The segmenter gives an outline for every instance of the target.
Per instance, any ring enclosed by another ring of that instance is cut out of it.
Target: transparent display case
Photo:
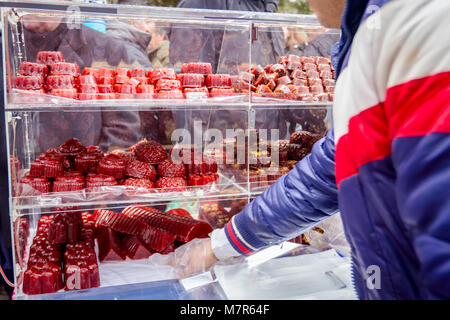
[[[137,273],[136,278],[118,277],[122,282],[112,281],[115,272],[129,274],[130,268],[142,269],[148,256],[156,252],[166,254],[197,237],[206,237],[212,229],[222,227],[250,201],[292,168],[311,151],[312,144],[323,136],[330,127],[334,82],[334,71],[328,56],[332,45],[339,37],[338,31],[321,28],[314,16],[131,6],[101,5],[59,1],[51,2],[1,2],[4,101],[9,165],[10,213],[15,270],[16,298],[38,297],[53,293],[128,285],[168,279],[154,278]],[[143,222],[124,208],[140,208]],[[105,30],[95,29],[95,23],[102,25]]]

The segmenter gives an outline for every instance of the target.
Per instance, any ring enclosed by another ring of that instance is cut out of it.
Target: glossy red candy
[[[281,85],[287,85],[292,84],[292,80],[287,76],[285,76],[278,78],[277,81],[276,80],[278,86]]]
[[[58,62],[60,63],[55,63],[50,66],[50,75],[66,75],[79,76],[80,74],[80,70],[78,65],[74,63],[62,62]]]
[[[301,70],[295,70],[291,73],[290,77],[294,79],[300,79],[307,80],[307,77],[306,72],[305,72]]]
[[[157,98],[160,99],[185,99],[183,92],[180,90],[172,90],[170,91],[162,90],[157,93]]]
[[[18,89],[25,90],[38,90],[43,88],[44,84],[44,78],[40,76],[16,76],[14,80],[14,87]]]
[[[147,77],[152,79],[152,84],[156,84],[156,82],[160,79],[168,79],[177,80],[177,76],[175,70],[170,68],[161,68],[163,69],[159,69],[149,70],[147,76]]]
[[[86,67],[86,68],[83,69],[82,73],[83,77],[85,75],[90,75],[94,77],[96,81],[98,79],[99,75],[99,71],[98,69]]]
[[[152,85],[144,84],[140,84],[136,86],[136,93],[147,93],[154,94],[154,86]]]
[[[318,69],[320,71],[327,71],[331,72],[331,66],[328,64],[318,64],[317,70]]]
[[[310,87],[313,86],[322,86],[322,80],[318,78],[309,78],[308,80],[308,84]]]
[[[318,72],[314,70],[307,70],[306,73],[307,77],[310,78],[315,78],[320,79],[320,76]]]
[[[119,77],[125,77],[129,78],[131,75],[130,69],[125,68],[121,68],[119,67],[115,69],[115,77],[121,76]]]
[[[155,87],[156,91],[160,91],[163,90],[168,91],[177,90],[181,90],[181,83],[179,80],[165,79],[161,79],[156,82],[156,86]]]
[[[333,79],[324,79],[322,80],[323,86],[327,87],[328,86],[333,86],[334,88],[335,84],[335,80]]]
[[[149,258],[148,257],[153,254],[153,251],[147,249],[143,244],[136,236],[132,235],[128,235],[124,237],[123,241],[123,245],[126,251],[128,257],[133,260]]]
[[[91,94],[99,92],[96,84],[86,84],[84,85],[80,85],[78,88],[78,92],[81,93],[89,93]]]
[[[54,182],[53,185],[53,192],[68,192],[72,191],[81,190],[85,188],[85,181],[84,177],[71,177],[64,176],[60,177],[57,177]]]
[[[315,71],[317,71],[317,67],[316,64],[312,63],[305,63],[303,66],[303,71],[305,71],[305,72],[310,70]]]
[[[107,228],[102,228],[97,237],[97,241],[99,250],[99,261],[109,261],[126,260],[126,253],[127,253],[123,247],[118,233],[110,228],[106,227]]]
[[[41,263],[34,266],[26,270],[24,274],[23,287],[23,292],[30,295],[56,292],[62,288],[62,281],[61,268],[51,263]]]
[[[152,180],[141,178],[127,178],[123,183],[124,186],[128,186],[136,188],[148,189],[149,190],[154,188],[155,186]]]
[[[156,180],[156,171],[155,167],[151,164],[144,162],[136,160],[135,160],[128,164],[128,165],[126,169],[126,175],[130,177],[139,178],[145,178],[154,181]]]
[[[206,87],[211,88],[227,88],[231,87],[231,76],[228,74],[210,74],[206,76]]]
[[[77,76],[76,82],[78,86],[87,85],[96,86],[97,82],[96,78],[92,75],[82,75],[78,77]]]
[[[57,150],[58,153],[62,155],[71,159],[73,159],[78,155],[86,151],[86,148],[80,140],[76,138],[70,138],[62,144],[61,144]]]
[[[315,58],[313,57],[301,57],[302,63],[305,64],[309,63],[314,64],[315,62]]]
[[[208,236],[212,229],[207,223],[180,215],[168,214],[152,208],[141,206],[129,206],[124,209],[121,214],[131,218],[137,219],[142,222],[153,227],[175,235],[178,241],[188,242],[195,238],[203,238]]]
[[[311,93],[315,95],[320,94],[324,92],[323,87],[322,85],[314,85],[310,87],[310,89]]]
[[[56,51],[40,51],[37,53],[37,57],[36,62],[42,64],[51,65],[55,63],[63,62],[65,61],[62,52]]]
[[[48,72],[48,66],[44,64],[36,63],[34,63],[25,61],[24,60],[19,67],[18,71],[18,75],[27,76],[39,76],[43,77],[47,76]]]
[[[116,73],[114,69],[106,68],[100,68],[98,72],[99,77],[115,78]]]
[[[97,98],[97,93],[78,93],[78,99],[81,100],[96,100]]]
[[[335,86],[333,85],[329,85],[331,86],[326,86],[324,87],[324,91],[327,93],[333,93],[335,88]]]
[[[152,164],[158,164],[165,160],[168,156],[163,146],[155,141],[142,141],[136,145],[135,149],[135,153],[138,160],[141,161]]]
[[[51,95],[71,99],[76,99],[78,98],[78,94],[76,89],[74,88],[70,89],[70,88],[62,88],[58,89],[52,89],[50,92]]]
[[[96,87],[98,88],[98,92],[103,94],[106,93],[114,93],[114,89],[113,85],[107,85],[109,84],[104,85],[100,85],[100,84]]]
[[[201,99],[208,98],[209,96],[209,90],[205,87],[197,87],[195,88],[184,88],[183,90],[184,96],[185,94],[186,99]]]
[[[113,77],[108,77],[102,76],[100,75],[97,82],[100,85],[114,85],[115,83],[115,78]]]
[[[302,70],[303,66],[301,62],[288,62],[286,65],[286,69],[291,71],[294,70]]]
[[[96,218],[96,227],[101,226],[110,228],[118,232],[137,236],[140,241],[146,246],[146,248],[160,252],[169,246],[175,239],[175,235],[164,232],[160,229],[157,229],[135,218],[133,218],[127,215],[121,214],[106,210],[95,210],[94,214]]]
[[[128,82],[130,78],[128,77],[123,76],[119,75],[115,77],[115,83],[118,84],[124,84]]]
[[[71,75],[51,75],[46,78],[46,83],[47,87],[49,90],[56,89],[63,89],[65,88],[72,89],[74,88],[76,84],[75,77]]]
[[[108,100],[111,99],[115,99],[116,97],[115,93],[100,93],[98,94],[97,95],[97,99],[104,99]]]
[[[325,57],[318,56],[314,58],[314,62],[317,64],[330,64],[330,60],[329,59]]]
[[[89,173],[86,177],[86,187],[89,188],[93,188],[107,186],[114,186],[118,185],[117,180],[113,177],[108,175],[102,174]]]
[[[181,192],[186,190],[186,188],[187,184],[185,179],[181,177],[160,177],[156,182],[156,188],[160,189],[161,192]]]
[[[181,68],[181,74],[188,73],[200,74],[205,75],[212,74],[212,67],[210,63],[205,63],[199,62],[201,63],[187,63],[182,65]]]
[[[236,92],[234,88],[212,88],[210,91],[210,97],[228,96],[232,96],[236,94]]]
[[[146,71],[145,69],[137,68],[133,68],[131,71],[130,76],[133,77],[142,77],[140,78],[146,77],[147,72]]]
[[[120,179],[125,177],[126,166],[126,162],[120,157],[116,155],[112,154],[108,154],[99,162],[97,171],[99,172],[97,173],[105,174],[113,177],[117,179]]]
[[[333,75],[331,71],[320,71],[320,78],[323,79],[333,79]]]
[[[64,170],[64,166],[62,158],[58,158],[54,157],[56,158],[45,158],[41,161],[44,163],[44,176],[50,178],[55,178],[59,176],[63,175]]]
[[[115,92],[118,93],[125,94],[129,94],[134,95],[136,92],[136,87],[135,85],[125,84],[117,85],[117,84],[113,87],[115,88]]]
[[[205,76],[202,74],[183,73],[185,74],[180,74],[178,77],[181,82],[182,87],[190,87],[188,88],[195,87],[203,87],[205,84]]]

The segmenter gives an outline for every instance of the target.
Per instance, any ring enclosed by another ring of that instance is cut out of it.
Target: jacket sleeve
[[[241,254],[248,255],[263,247],[281,242],[292,238],[338,211],[337,188],[335,181],[334,146],[334,136],[332,128],[327,136],[315,143],[311,153],[297,164],[294,169],[282,177],[262,194],[246,206],[243,211],[233,217],[225,227],[224,232],[233,249]]]

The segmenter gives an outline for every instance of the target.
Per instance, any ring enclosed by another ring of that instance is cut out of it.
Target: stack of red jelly
[[[94,230],[95,224],[93,216],[86,212],[63,212],[44,216],[39,219],[37,230],[31,246],[26,270],[24,274],[23,292],[27,294],[38,294],[55,292],[63,288],[67,290],[84,289],[101,286],[96,255],[94,248],[95,234]]]
[[[197,163],[172,160],[164,147],[156,141],[143,140],[132,146],[127,150],[115,150],[105,155],[97,146],[85,147],[81,141],[76,138],[72,138],[56,148],[48,150],[31,163],[29,172],[20,181],[21,195],[26,195],[27,188],[23,185],[28,185],[34,190],[41,193],[79,191],[87,188],[94,192],[93,188],[116,186],[121,185],[134,188],[147,189],[159,188],[163,192],[185,190],[187,186],[197,186],[218,182],[217,164],[212,158],[204,157]]]

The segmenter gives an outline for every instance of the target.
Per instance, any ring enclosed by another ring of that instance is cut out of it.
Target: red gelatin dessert
[[[135,160],[128,164],[128,165],[126,169],[126,175],[130,177],[139,178],[145,178],[154,181],[156,181],[156,170],[154,166],[152,164],[144,162],[137,160]]]
[[[236,92],[234,88],[212,88],[210,92],[210,97],[229,96],[231,96],[235,95]]]
[[[89,173],[86,177],[86,187],[89,188],[93,188],[107,186],[114,186],[118,185],[118,184],[117,180],[113,177],[108,175],[102,174]]]
[[[48,240],[54,244],[62,244],[79,241],[81,238],[81,223],[82,225],[81,214],[78,212],[67,212],[65,213],[61,213],[55,214],[50,216],[50,220],[48,224]]]
[[[81,100],[96,100],[97,98],[97,93],[78,93],[78,99]]]
[[[116,85],[114,86],[116,94],[117,93],[123,94],[134,95],[136,92],[136,87],[135,85],[127,84],[122,84],[120,85]]]
[[[296,70],[302,70],[303,66],[301,62],[288,62],[286,65],[286,69],[291,71]]]
[[[97,171],[99,173],[111,176],[117,179],[120,179],[125,177],[125,173],[127,164],[120,156],[113,154],[108,154],[99,162]]]
[[[94,248],[85,242],[77,242],[79,243],[69,244],[66,247],[66,251],[64,255],[64,260],[65,290],[73,290],[86,289],[100,286],[100,278],[96,256]]]
[[[323,79],[322,84],[323,82],[323,86],[327,87],[328,86],[335,86],[335,80],[333,79]]]
[[[329,59],[325,57],[318,56],[314,58],[315,63],[318,64],[330,64],[330,60]]]
[[[99,76],[99,70],[94,68],[85,67],[82,72],[83,77],[85,75],[90,75],[92,76],[97,80]]]
[[[159,177],[180,177],[185,178],[186,176],[186,169],[185,165],[181,162],[174,162],[169,159],[167,159],[158,164],[157,171],[157,173]]]
[[[278,78],[277,81],[276,80],[278,86],[281,85],[287,85],[292,84],[292,80],[287,76],[285,76]]]
[[[78,98],[78,94],[76,89],[75,88],[69,89],[71,88],[66,88],[62,89],[52,89],[50,92],[51,95],[71,99],[76,99]]]
[[[131,77],[131,73],[129,69],[125,68],[121,68],[119,67],[115,69],[115,77],[125,77],[127,78]]]
[[[72,138],[61,144],[61,145],[57,150],[58,153],[70,159],[75,159],[76,156],[86,151],[86,148],[80,140],[76,138]]]
[[[177,75],[174,69],[168,68],[161,68],[163,69],[159,69],[149,70],[147,76],[147,77],[152,79],[152,84],[156,84],[157,81],[161,79],[166,79],[177,80]]]
[[[48,66],[44,64],[23,61],[19,67],[18,71],[18,75],[27,76],[39,76],[43,77],[47,76],[48,72]]]
[[[327,71],[331,72],[331,66],[328,64],[318,64],[317,70],[318,69],[320,71]]]
[[[135,153],[138,160],[141,161],[152,164],[158,164],[165,160],[168,156],[163,146],[155,141],[143,141],[138,143],[135,149]]]
[[[187,63],[182,65],[181,68],[181,72],[182,74],[189,73],[200,74],[205,75],[212,74],[212,67],[210,63],[203,63],[199,62],[201,63]]]
[[[114,85],[115,83],[115,79],[116,78],[112,77],[99,76],[98,81],[97,81],[99,85]]]
[[[79,76],[80,74],[80,70],[78,65],[74,63],[62,62],[58,62],[60,63],[55,63],[50,66],[50,75],[66,75]]]
[[[40,76],[16,76],[14,80],[14,87],[18,89],[25,90],[38,90],[43,88],[44,84],[44,78]]]
[[[133,68],[131,71],[130,76],[133,77],[138,77],[142,78],[146,77],[146,75],[147,73],[145,69],[137,68]]]
[[[102,226],[103,227],[108,227],[118,232],[137,236],[140,241],[144,244],[147,249],[153,250],[160,252],[167,248],[175,239],[175,235],[163,231],[147,224],[133,217],[124,214],[120,214],[106,210],[95,210],[94,213],[96,220],[96,227]]]
[[[333,79],[333,75],[331,71],[320,71],[320,78],[323,79]]]
[[[180,74],[178,77],[181,83],[182,87],[203,87],[205,84],[205,76],[202,74],[183,73],[185,74]]]
[[[149,189],[153,189],[155,186],[152,180],[141,178],[127,178],[123,183],[124,186],[128,186],[138,188]]]
[[[306,64],[309,63],[314,64],[315,62],[315,58],[313,57],[301,57],[302,63]]]
[[[314,85],[310,87],[310,89],[311,93],[315,95],[320,94],[324,92],[323,87],[322,85]]]
[[[142,259],[143,259],[147,258],[153,254],[153,251],[148,250],[143,244],[136,236],[132,235],[126,235],[128,236],[124,236],[123,242],[123,246],[126,252],[128,257],[133,260]]]
[[[98,92],[103,94],[103,93],[107,94],[105,93],[114,93],[114,89],[113,85],[100,85],[100,84],[96,87],[98,88]]]
[[[126,259],[126,252],[122,245],[120,237],[118,233],[110,228],[106,227],[101,229],[97,237],[97,240],[99,252],[99,261],[118,261]]]
[[[136,86],[136,93],[147,93],[154,94],[154,86],[152,85],[144,84],[140,84]]]
[[[281,77],[285,76],[287,73],[287,71],[285,67],[281,64],[275,64],[269,67],[269,73],[276,73]]]
[[[116,94],[114,93],[98,93],[97,95],[97,99],[105,99],[107,100],[116,99]]]
[[[57,177],[54,182],[53,185],[53,192],[67,192],[81,190],[85,188],[85,181],[84,177],[71,177],[63,176],[61,177]]]
[[[148,225],[176,236],[176,240],[184,242],[188,242],[196,238],[206,238],[212,230],[209,224],[202,221],[197,220],[179,215],[172,214],[168,214],[152,208],[141,206],[128,206],[123,210],[121,214],[138,220]]]
[[[62,52],[56,51],[40,51],[37,53],[37,57],[36,62],[39,63],[47,65],[51,65],[55,63],[65,62]]]
[[[97,82],[94,76],[92,75],[82,75],[78,77],[76,81],[78,86],[97,86]],[[82,92],[81,90],[80,92]]]
[[[46,158],[42,160],[44,164],[44,176],[48,178],[55,178],[59,176],[62,176],[64,171],[64,167],[63,160],[60,158],[55,157],[53,158]]]
[[[186,180],[180,177],[161,177],[157,180],[156,184],[156,188],[160,189],[161,192],[178,192],[185,191],[187,185]]]
[[[199,175],[191,174],[189,174],[188,183],[189,186],[199,186],[203,185],[203,177]]]
[[[56,89],[62,89],[67,88],[72,89],[75,87],[76,83],[74,76],[70,75],[51,75],[46,78],[46,83],[47,87],[49,90]]]
[[[118,84],[124,84],[128,82],[130,78],[129,77],[119,76],[121,75],[115,77],[115,83]]]
[[[98,72],[99,77],[114,78],[116,74],[116,71],[114,69],[106,68],[100,68]]]
[[[181,208],[175,208],[177,209],[172,209],[168,211],[165,212],[168,214],[175,214],[186,217],[191,218],[192,218],[191,214],[186,210]]]
[[[322,86],[322,80],[317,78],[312,78],[308,79],[308,84],[310,87],[313,86]]]
[[[173,90],[169,91],[163,90],[157,93],[157,98],[160,99],[183,99],[185,98],[183,92],[180,90]]]
[[[52,183],[47,178],[43,177],[30,177],[24,176],[20,181],[20,183],[29,185],[34,189],[42,193],[47,193],[52,192]]]
[[[61,268],[55,264],[49,263],[39,263],[30,268],[26,270],[24,274],[23,285],[23,292],[30,295],[56,292],[62,288],[62,277]]]
[[[89,94],[93,94],[98,92],[98,89],[96,84],[91,84],[87,85],[80,85],[78,88],[78,92],[80,93]]]
[[[228,74],[210,74],[206,76],[206,87],[211,88],[227,88],[231,87],[231,76]]]
[[[111,152],[110,153],[118,156],[123,160],[125,161],[127,165],[131,163],[132,161],[136,160],[136,157],[134,153],[129,151],[126,151],[118,149]]]
[[[156,91],[162,91],[160,90],[168,91],[177,90],[181,90],[181,84],[180,80],[165,79],[161,79],[156,82]]]
[[[305,71],[305,72],[310,70],[315,71],[317,71],[317,66],[313,63],[305,63],[303,66],[303,71]]]
[[[201,99],[208,98],[209,96],[209,90],[205,87],[197,87],[195,88],[186,88],[183,90],[184,96],[185,94],[186,99]]]

